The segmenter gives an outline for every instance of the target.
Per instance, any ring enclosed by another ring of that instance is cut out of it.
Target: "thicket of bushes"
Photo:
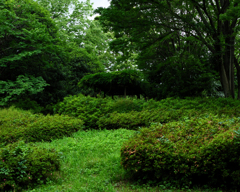
[[[0,112],[0,182],[0,191],[14,190],[19,191],[23,188],[35,187],[36,185],[44,183],[50,179],[56,171],[59,171],[60,163],[58,154],[54,150],[42,149],[29,142],[49,141],[67,136],[71,136],[73,132],[83,129],[83,121],[79,119],[67,116],[57,114],[53,116],[49,115],[45,116],[41,114],[34,114],[29,111],[12,108],[6,109],[1,109]],[[25,144],[26,141],[29,144]]]
[[[106,115],[114,112],[121,113],[126,113],[132,111],[141,111],[142,109],[142,104],[145,102],[142,100],[116,100],[116,101],[109,98],[98,98],[87,96],[81,95],[75,96],[77,95],[73,96],[70,96],[65,98],[63,102],[61,102],[55,106],[54,111],[55,114],[60,114],[67,115],[81,119],[84,121],[84,124],[87,129],[99,129],[97,121],[98,122],[100,118]]]
[[[56,171],[60,171],[60,157],[58,153],[53,150],[46,149],[37,147],[32,143],[26,145],[23,141],[17,142],[13,144],[10,144],[4,147],[0,148],[0,191],[20,191],[25,188],[31,188],[39,184],[45,183],[51,179],[55,178],[54,174]]]

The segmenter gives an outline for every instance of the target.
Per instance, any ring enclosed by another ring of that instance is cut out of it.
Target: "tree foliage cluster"
[[[227,0],[205,0],[201,1],[189,0],[174,1],[160,0],[152,0],[148,1],[142,0],[112,0],[109,8],[99,8],[96,12],[101,14],[99,19],[106,30],[113,32],[115,36],[115,40],[111,42],[111,47],[122,52],[125,58],[130,57],[130,53],[134,51],[138,53],[136,61],[139,68],[143,70],[149,81],[162,90],[162,96],[166,96],[167,93],[172,91],[183,96],[190,95],[197,95],[204,89],[211,91],[213,82],[220,81],[223,93],[227,97],[235,97],[235,83],[239,92],[238,99],[240,99],[240,89],[239,54],[238,50],[239,44],[239,10],[239,1],[235,0],[231,1]]]
[[[93,12],[90,1],[85,2],[81,2],[73,0],[58,1],[52,0],[48,1],[44,0],[4,0],[0,2],[0,20],[1,24],[0,33],[0,98],[1,96],[0,105],[5,106],[24,98],[28,100],[33,100],[43,106],[57,102],[67,95],[80,93],[80,91],[77,85],[81,78],[87,74],[102,72],[112,59],[107,51],[108,47],[108,36],[102,30],[98,21],[90,21],[88,18]]]

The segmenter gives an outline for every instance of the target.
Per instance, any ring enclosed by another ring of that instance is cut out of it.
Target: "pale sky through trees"
[[[93,8],[96,9],[98,7],[108,7],[110,4],[109,0],[91,0],[91,3],[93,3]]]
[[[99,7],[108,7],[110,4],[109,0],[90,0],[91,2],[92,4],[93,2],[93,8],[96,9]],[[93,19],[94,19],[95,16],[96,16],[98,15],[94,15],[94,16],[90,18]]]

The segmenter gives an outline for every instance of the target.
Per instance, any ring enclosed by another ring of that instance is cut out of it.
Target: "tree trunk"
[[[239,66],[235,67],[237,68],[237,74],[238,88],[238,100],[240,100],[240,69],[239,65],[237,64]]]
[[[236,68],[237,72],[237,76],[238,86],[237,84],[238,88],[237,86],[238,90],[238,100],[240,100],[240,67],[238,61],[234,55],[234,64]]]
[[[235,37],[230,37],[232,38],[226,38],[225,41],[225,45],[226,43],[225,49],[220,43],[220,39],[218,39],[216,44],[215,47],[216,51],[215,56],[217,64],[219,67],[218,68],[220,76],[220,79],[224,93],[224,94],[226,98],[229,97],[235,98],[235,94],[234,77],[234,45]]]
[[[224,94],[226,98],[230,96],[229,82],[228,80],[224,66],[223,59],[221,63],[220,73],[221,83],[223,88]]]

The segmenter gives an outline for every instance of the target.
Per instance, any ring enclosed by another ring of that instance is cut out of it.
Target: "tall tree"
[[[234,63],[238,72],[236,78],[240,78],[239,66],[235,61],[235,49],[237,30],[239,26],[239,0],[203,0],[199,1],[193,0],[174,0],[170,1],[166,0],[151,0],[147,1],[143,0],[112,0],[110,8],[102,9],[98,9],[98,11],[101,15],[100,19],[104,22],[101,22],[110,28],[108,29],[114,31],[118,35],[128,34],[128,42],[137,42],[138,46],[150,46],[148,40],[156,36],[154,44],[160,41],[164,38],[173,33],[183,34],[187,37],[191,37],[202,43],[209,50],[214,58],[212,63],[219,74],[221,83],[226,97],[232,96],[234,99]],[[239,89],[240,91],[240,84],[238,84]],[[238,97],[240,100],[240,92]]]
[[[58,29],[47,11],[31,0],[4,0],[0,2],[0,21],[1,25],[0,30],[0,85],[1,91],[0,95],[1,99],[1,105],[3,105],[10,101],[22,96],[26,93],[31,94],[41,92],[47,84],[44,75],[49,74],[49,70],[53,69],[54,64],[65,59],[65,57],[62,52],[62,43],[59,38],[57,31]],[[12,90],[15,86],[15,92]]]

